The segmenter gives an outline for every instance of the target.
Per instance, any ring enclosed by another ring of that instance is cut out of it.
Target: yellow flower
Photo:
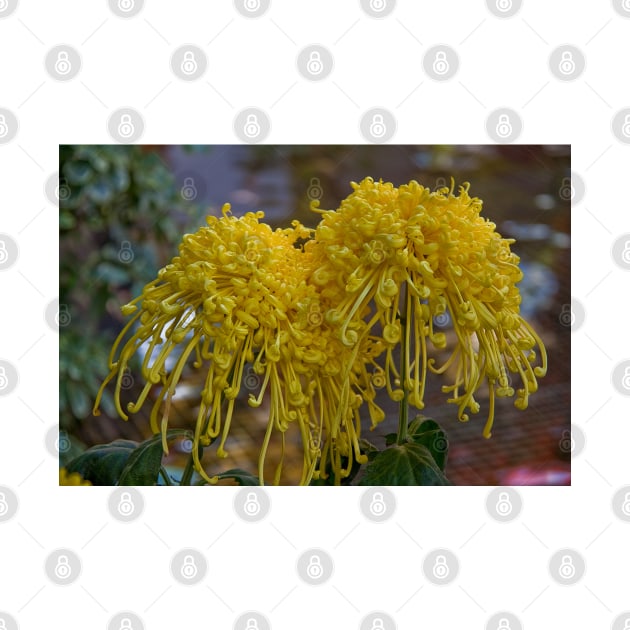
[[[474,394],[485,381],[489,388],[489,410],[484,435],[489,438],[493,420],[495,396],[514,396],[514,389],[509,385],[508,371],[519,375],[523,386],[516,391],[515,407],[526,409],[529,395],[537,390],[537,378],[546,374],[546,352],[540,337],[519,314],[520,294],[516,285],[522,277],[518,257],[509,250],[513,240],[500,237],[493,223],[480,216],[482,201],[468,196],[469,184],[460,187],[458,196],[446,187],[433,192],[414,181],[399,187],[365,178],[335,211],[324,211],[313,241],[305,248],[313,257],[312,281],[330,306],[324,317],[337,327],[340,340],[347,346],[357,348],[366,338],[381,343],[385,354],[373,377],[384,383],[392,400],[402,400],[407,389],[410,403],[422,410],[427,372],[442,374],[452,365],[456,366],[456,382],[442,389],[452,395],[447,401],[457,404],[459,420],[469,420],[465,410],[480,411]],[[458,340],[448,361],[438,368],[430,351],[446,347],[446,334],[434,330],[434,317],[450,312]],[[394,359],[394,349],[400,344],[404,351],[405,380],[403,384]],[[378,354],[364,358],[358,350],[355,360],[373,363]]]
[[[110,355],[110,372],[102,386],[94,408],[96,415],[104,386],[116,377],[115,402],[121,418],[139,410],[155,385],[160,390],[151,412],[151,425],[154,432],[162,432],[164,450],[167,451],[166,432],[171,401],[185,365],[194,354],[194,368],[208,367],[196,422],[193,450],[195,469],[209,482],[216,483],[216,477],[209,477],[201,465],[197,449],[219,439],[217,456],[226,457],[225,444],[229,434],[235,403],[242,386],[245,366],[249,363],[261,382],[260,392],[249,395],[249,405],[260,406],[265,392],[270,392],[270,415],[259,459],[259,478],[264,483],[263,466],[272,431],[281,432],[283,454],[285,433],[293,423],[299,427],[304,453],[301,483],[308,483],[312,477],[319,453],[324,414],[315,414],[315,400],[323,394],[316,377],[320,369],[329,369],[330,342],[320,333],[323,321],[316,288],[306,283],[308,259],[297,242],[310,236],[310,231],[295,221],[292,228],[274,231],[260,220],[264,213],[248,213],[240,219],[232,216],[226,203],[222,217],[208,217],[206,227],[184,237],[177,257],[159,272],[157,279],[146,285],[141,295],[123,308],[123,314],[134,314],[116,341]],[[141,369],[145,385],[138,399],[123,410],[120,399],[122,379],[131,358],[146,343]],[[166,360],[176,347],[183,348],[173,367],[167,370]],[[276,471],[274,482],[279,483],[282,470],[282,460]],[[122,341],[130,330],[133,334],[119,350]]]
[[[59,468],[59,486],[92,486],[92,483],[88,480],[84,480],[80,474],[76,472],[68,473],[65,467]]]

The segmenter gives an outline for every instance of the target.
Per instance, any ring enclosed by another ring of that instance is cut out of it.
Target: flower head
[[[389,395],[395,400],[402,399],[404,390],[409,391],[409,403],[423,409],[427,372],[442,373],[452,365],[456,367],[455,382],[442,390],[452,395],[447,401],[458,405],[458,418],[467,420],[466,408],[474,413],[480,409],[473,395],[485,381],[489,388],[489,412],[484,434],[489,437],[493,419],[495,396],[513,396],[515,392],[509,383],[508,372],[521,376],[522,386],[516,392],[515,407],[526,409],[529,395],[537,390],[537,379],[546,373],[546,354],[541,339],[519,314],[520,294],[516,285],[523,275],[518,266],[519,258],[509,249],[514,240],[501,238],[494,224],[480,215],[482,202],[468,195],[469,185],[460,186],[458,196],[449,188],[441,188],[433,192],[414,181],[400,187],[367,178],[358,184],[352,183],[353,190],[336,211],[324,211],[313,240],[307,247],[315,261],[311,279],[331,306],[325,315],[328,321],[337,325],[340,341],[351,347],[367,338],[380,342],[384,350],[383,368],[377,375],[384,378]],[[450,357],[442,367],[436,367],[431,351],[446,348],[446,335],[434,329],[434,317],[450,312],[454,325],[457,341]],[[394,348],[403,341],[405,374],[400,374],[393,356]],[[533,367],[539,357],[542,365]]]
[[[260,221],[264,213],[248,213],[240,219],[232,216],[226,203],[222,217],[208,217],[206,227],[184,237],[177,256],[144,289],[141,295],[122,308],[126,315],[134,314],[113,347],[110,357],[110,372],[103,385],[116,378],[115,400],[120,417],[139,411],[153,386],[160,390],[151,412],[151,424],[155,433],[161,430],[165,440],[170,403],[185,366],[192,356],[194,368],[208,367],[195,428],[193,454],[196,469],[207,481],[217,481],[205,473],[199,460],[198,447],[219,439],[217,455],[224,458],[236,399],[242,388],[245,366],[250,363],[261,384],[258,394],[250,393],[248,403],[255,407],[261,405],[265,392],[270,392],[270,415],[259,461],[259,474],[262,484],[265,455],[273,430],[280,431],[284,445],[284,434],[291,425],[299,426],[304,452],[302,483],[311,479],[319,451],[321,428],[313,423],[313,397],[317,390],[314,374],[327,366],[328,341],[318,333],[322,322],[316,288],[306,283],[307,259],[297,241],[310,237],[310,231],[295,221],[292,228],[275,230]],[[144,354],[141,369],[145,385],[138,399],[123,409],[120,401],[122,377],[132,356],[142,350]],[[171,369],[167,368],[166,360],[176,347],[183,348]],[[276,470],[275,482],[279,483],[282,461]],[[133,334],[119,350],[121,342],[130,330]]]

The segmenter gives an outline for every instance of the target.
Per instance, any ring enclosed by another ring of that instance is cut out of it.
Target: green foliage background
[[[90,415],[94,399],[106,370],[109,350],[121,327],[123,319],[118,306],[141,292],[143,286],[170,257],[172,244],[180,241],[182,228],[193,206],[181,197],[173,175],[161,159],[158,149],[135,146],[61,146],[60,150],[59,218],[60,276],[60,312],[69,314],[71,325],[60,327],[60,427],[70,433],[81,420]],[[106,392],[103,398],[103,409],[107,415],[116,416],[111,394]]]

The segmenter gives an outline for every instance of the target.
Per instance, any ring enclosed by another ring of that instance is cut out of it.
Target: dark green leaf
[[[156,435],[151,438],[141,443],[133,452],[130,456],[119,478],[118,485],[125,486],[149,486],[156,485],[157,479],[161,466],[163,452],[161,435]]]
[[[359,438],[359,445],[361,453],[369,456],[375,454],[379,452],[377,447],[364,438]]]
[[[239,485],[248,486],[256,486],[261,485],[257,477],[243,470],[239,469],[231,469],[227,471],[216,476],[220,479],[233,479],[237,481]]]
[[[106,486],[112,486],[117,485],[118,480],[127,462],[137,445],[134,441],[118,439],[111,443],[92,447],[67,464],[67,472],[79,472],[84,479],[91,481],[93,485]]]
[[[423,445],[428,449],[439,468],[444,472],[446,464],[449,444],[446,434],[434,420],[428,419],[419,414],[408,426],[408,438],[414,443]]]
[[[398,438],[397,433],[389,433],[384,436],[385,438],[386,446],[389,446],[396,443]]]
[[[392,446],[379,453],[374,459],[367,464],[365,475],[360,485],[380,486],[405,485],[451,485],[435,462],[428,449],[423,445],[410,442],[405,444]]]
[[[139,444],[133,441],[119,439],[107,444],[95,446],[87,450],[67,464],[66,468],[70,472],[79,472],[84,478],[89,480],[95,485],[155,485],[161,465],[162,453],[161,435],[157,435]],[[167,440],[189,435],[189,431],[182,429],[174,429],[167,432]]]
[[[162,440],[161,434],[158,434],[139,444],[130,456],[121,474],[117,485],[126,486],[149,486],[156,485],[159,472],[160,472],[163,453]],[[177,437],[189,436],[190,432],[183,429],[174,429],[167,431],[167,440],[171,440]]]

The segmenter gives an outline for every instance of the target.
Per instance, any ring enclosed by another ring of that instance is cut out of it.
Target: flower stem
[[[174,485],[172,482],[168,473],[163,466],[161,466],[159,472],[159,476],[162,477],[162,478],[166,485],[170,486]]]
[[[401,330],[401,346],[400,369],[400,378],[403,391],[403,397],[400,402],[399,413],[399,423],[397,437],[397,442],[399,445],[404,444],[407,440],[408,412],[407,363],[407,357],[408,353],[406,328],[409,323],[407,320],[409,293],[406,282],[404,282],[401,291],[404,291],[403,308],[400,318]]]
[[[181,486],[190,485],[194,470],[194,464],[193,455],[191,450],[184,472],[179,485]]]

